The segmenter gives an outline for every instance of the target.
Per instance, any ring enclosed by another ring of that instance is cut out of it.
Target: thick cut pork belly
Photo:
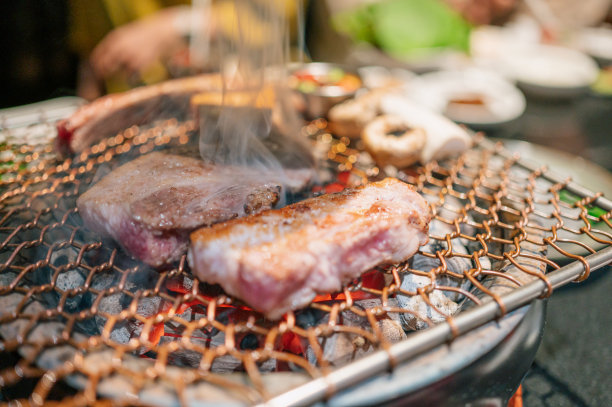
[[[178,259],[187,249],[190,232],[197,228],[271,208],[279,199],[281,187],[278,176],[248,168],[212,165],[198,159],[176,155],[153,152],[132,161],[114,170],[78,198],[77,205],[86,227],[104,236],[113,238],[134,257],[153,266],[160,266]],[[293,170],[293,187],[303,187],[308,180],[307,175],[312,175],[311,170]]]
[[[192,233],[188,259],[194,273],[202,281],[219,284],[230,294],[241,299],[271,319],[279,319],[285,312],[307,305],[316,294],[336,292],[344,285],[364,272],[380,264],[400,262],[409,258],[429,239],[427,235],[430,213],[426,202],[412,187],[398,180],[388,179],[338,193],[313,198],[276,210],[265,211],[258,214],[221,223]]]
[[[222,88],[220,75],[209,74],[172,80],[153,85],[133,89],[122,93],[106,95],[80,108],[68,118],[57,123],[58,134],[56,142],[57,149],[63,153],[80,152],[91,145],[107,137],[113,136],[131,126],[151,123],[155,121],[171,118],[184,121],[191,112],[190,100],[193,95],[200,92],[218,90]]]

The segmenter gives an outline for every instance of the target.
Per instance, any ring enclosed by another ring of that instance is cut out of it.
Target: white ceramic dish
[[[574,45],[580,50],[591,56],[597,60],[603,65],[608,65],[612,64],[612,28],[606,27],[598,27],[596,28],[584,28],[577,33],[574,38]]]
[[[516,81],[520,88],[530,95],[548,98],[568,98],[580,95],[587,92],[589,87],[597,78],[599,70],[595,61],[584,53],[567,48],[538,44],[522,45],[510,48],[501,57],[501,64],[507,76]]]
[[[466,69],[455,71],[441,71],[422,75],[409,90],[409,97],[418,103],[443,114],[455,121],[476,127],[493,127],[513,120],[521,116],[525,109],[525,97],[514,85],[496,73],[479,69]]]

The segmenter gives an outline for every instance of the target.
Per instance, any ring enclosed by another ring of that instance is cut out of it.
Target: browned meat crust
[[[160,266],[178,259],[187,250],[188,234],[196,228],[257,212],[271,207],[279,200],[283,178],[269,172],[258,171],[251,168],[209,165],[198,159],[155,152],[141,157],[118,168],[107,175],[77,200],[77,206],[86,226],[104,236],[111,237],[134,257],[154,266]],[[284,175],[292,181],[291,186],[301,188],[312,178],[304,176],[313,172],[309,170],[290,170]]]
[[[188,259],[195,275],[205,282],[220,284],[225,290],[271,318],[278,318],[288,311],[308,304],[317,293],[327,293],[339,290],[345,284],[376,265],[403,261],[412,256],[428,240],[427,233],[430,216],[427,203],[412,187],[398,180],[389,179],[341,192],[309,199],[277,210],[265,211],[258,214],[200,229],[192,233]]]

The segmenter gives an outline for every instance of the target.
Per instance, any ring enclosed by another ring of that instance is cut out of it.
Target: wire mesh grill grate
[[[56,401],[74,404],[93,403],[107,399],[129,404],[188,404],[195,400],[259,402],[351,363],[367,354],[404,340],[411,331],[446,322],[454,329],[453,314],[495,300],[504,314],[503,294],[539,278],[553,291],[545,273],[575,260],[585,265],[580,280],[588,277],[590,266],[585,257],[612,244],[610,213],[594,204],[600,195],[582,196],[567,188],[569,181],[553,182],[543,168],[530,170],[498,146],[477,135],[474,148],[457,158],[400,171],[377,167],[356,142],[331,136],[323,120],[311,122],[302,129],[323,159],[323,185],[313,188],[312,195],[335,191],[389,175],[414,184],[429,202],[434,215],[430,231],[430,243],[407,263],[374,269],[348,285],[342,292],[319,296],[306,309],[287,314],[281,321],[269,321],[219,289],[193,279],[184,258],[173,267],[158,272],[147,268],[83,227],[75,203],[79,195],[117,165],[146,152],[189,144],[195,125],[171,120],[149,128],[131,128],[66,161],[57,161],[50,146],[3,146],[0,178],[0,359],[8,361],[0,370],[0,386],[4,397],[40,404]]]

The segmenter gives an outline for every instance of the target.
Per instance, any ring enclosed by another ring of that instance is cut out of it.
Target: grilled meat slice
[[[104,96],[80,108],[68,118],[59,122],[57,126],[58,134],[56,142],[57,149],[62,153],[79,152],[106,137],[114,136],[119,132],[133,125],[140,125],[163,119],[174,118],[178,120],[186,119],[190,112],[190,99],[195,94],[201,92],[221,89],[221,81],[220,76],[211,74],[173,80],[154,85],[137,88],[126,92]]]
[[[272,319],[280,318],[285,312],[305,306],[319,293],[337,292],[345,284],[376,265],[403,261],[412,256],[428,239],[427,233],[430,215],[426,201],[410,186],[395,179],[388,179],[338,193],[313,198],[276,210],[265,211],[255,215],[229,221],[195,231],[191,235],[191,244],[188,254],[188,261],[195,275],[204,282],[220,284],[229,294],[234,295]]]
[[[248,168],[211,165],[196,158],[153,152],[132,161],[114,170],[78,198],[77,205],[86,227],[102,235],[113,238],[127,251],[135,257],[153,266],[160,266],[178,259],[187,250],[189,233],[197,228],[270,208],[279,200],[281,189],[280,177]],[[304,186],[312,172],[294,170],[293,187]]]

